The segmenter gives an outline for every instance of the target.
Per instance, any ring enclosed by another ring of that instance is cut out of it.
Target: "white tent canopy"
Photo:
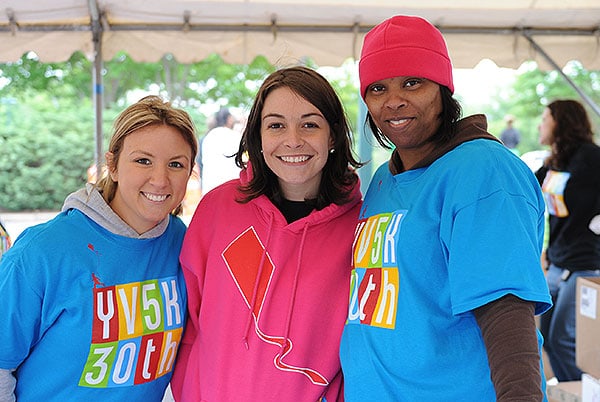
[[[436,24],[445,35],[455,68],[472,68],[483,58],[489,58],[502,67],[517,67],[526,60],[536,60],[541,68],[552,67],[531,42],[530,38],[560,66],[571,60],[579,60],[587,69],[600,69],[600,0],[427,0],[413,1],[391,0],[232,0],[203,1],[189,0],[0,0],[0,61],[16,61],[26,50],[34,51],[42,61],[63,61],[78,49],[93,58],[95,53],[93,37],[98,35],[104,60],[110,59],[119,51],[125,51],[137,61],[156,61],[167,52],[183,63],[199,61],[212,53],[217,53],[230,63],[248,63],[257,55],[265,55],[273,64],[290,64],[308,56],[320,65],[339,65],[348,58],[358,57],[364,33],[383,19],[398,13],[419,15]]]
[[[358,59],[364,34],[374,25],[395,14],[419,15],[429,20],[444,33],[455,68],[471,68],[484,58],[492,59],[499,67],[517,67],[527,60],[537,61],[539,68],[560,70],[568,61],[579,60],[586,69],[600,69],[600,0],[267,0],[0,0],[0,62],[16,61],[27,51],[34,51],[43,62],[63,61],[76,51],[83,51],[94,63],[94,79],[96,119],[96,164],[102,158],[102,61],[111,59],[118,51],[124,51],[137,61],[156,61],[169,52],[181,63],[200,61],[210,54],[218,52],[229,63],[248,63],[258,55],[265,55],[271,63],[281,66],[297,63],[308,56],[318,64],[338,66],[350,58]],[[599,115],[600,109],[564,73],[565,78]]]

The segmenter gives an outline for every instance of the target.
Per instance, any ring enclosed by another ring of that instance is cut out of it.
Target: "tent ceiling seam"
[[[148,30],[159,31],[211,31],[240,32],[320,32],[367,33],[372,27],[354,23],[350,25],[310,25],[278,24],[276,15],[272,16],[269,24],[251,24],[235,25],[213,24],[191,24],[184,13],[181,24],[111,24],[107,21],[100,24],[100,20],[106,20],[104,13],[96,19],[92,18],[90,24],[20,24],[15,20],[14,15],[10,16],[8,9],[7,14],[9,18],[9,24],[0,24],[0,32],[11,32],[15,30],[19,32],[70,31],[78,32],[83,31],[93,31],[93,25],[98,22],[102,30],[121,31],[144,31]],[[525,31],[531,36],[550,35],[593,36],[600,36],[600,27],[588,28],[562,28],[540,27],[485,27],[437,26],[442,33],[449,34],[500,34],[511,35]],[[89,1],[95,4],[94,0]]]

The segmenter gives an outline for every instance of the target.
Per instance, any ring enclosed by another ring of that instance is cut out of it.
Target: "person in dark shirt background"
[[[548,272],[546,276],[554,306],[541,317],[541,331],[545,339],[545,349],[556,378],[560,381],[580,380],[582,372],[576,365],[575,331],[576,311],[576,278],[580,276],[600,276],[600,168],[600,147],[594,143],[590,120],[583,106],[575,100],[555,100],[544,109],[539,127],[540,143],[551,147],[551,152],[541,168],[535,173],[542,187],[549,217],[549,242],[545,255]]]

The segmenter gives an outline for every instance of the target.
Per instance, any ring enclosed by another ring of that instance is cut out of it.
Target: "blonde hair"
[[[107,168],[102,178],[95,185],[108,204],[114,199],[118,183],[113,181],[109,173],[116,168],[125,138],[137,130],[154,125],[166,125],[177,129],[190,146],[192,152],[191,156],[190,175],[198,149],[194,124],[189,115],[183,110],[172,107],[170,103],[163,100],[157,96],[146,96],[125,109],[116,119],[113,126],[113,132],[108,151],[114,155],[107,163]],[[182,211],[181,203],[172,213],[178,216]]]

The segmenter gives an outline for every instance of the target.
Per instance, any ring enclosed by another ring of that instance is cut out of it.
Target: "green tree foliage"
[[[46,92],[29,90],[24,93],[22,99],[27,99],[27,103],[13,97],[9,103],[5,97],[0,105],[0,150],[0,206],[10,210],[33,209],[59,209],[66,195],[79,187],[85,182],[87,169],[93,157],[94,142],[93,137],[93,108],[90,100],[81,101],[74,98],[52,97]],[[83,108],[87,108],[87,113],[80,113]]]
[[[95,116],[92,100],[92,83],[93,65],[82,53],[74,53],[67,61],[60,63],[41,63],[35,54],[27,53],[16,62],[0,64],[0,199],[0,209],[17,210],[41,209],[58,210],[66,195],[82,186],[86,182],[88,168],[94,161],[95,137]],[[206,118],[200,110],[201,105],[218,101],[229,106],[244,107],[251,104],[257,88],[265,77],[275,69],[264,57],[258,57],[249,65],[229,65],[216,55],[207,58],[201,62],[188,65],[181,64],[168,54],[157,63],[138,63],[122,52],[104,64],[102,73],[104,86],[103,130],[105,150],[114,119],[129,102],[128,95],[133,92],[158,93],[189,112],[200,134],[206,131]]]
[[[41,63],[35,54],[27,53],[17,62],[0,64],[0,209],[19,210],[41,209],[58,210],[65,196],[85,184],[87,168],[94,162],[94,107],[92,101],[92,84],[93,64],[82,53],[74,53],[67,61],[60,63]],[[276,69],[263,57],[257,57],[251,64],[237,65],[227,64],[218,55],[211,55],[199,63],[181,64],[168,54],[155,63],[134,62],[126,53],[120,53],[113,59],[104,63],[102,73],[104,85],[103,131],[105,150],[114,119],[134,98],[133,93],[157,93],[188,111],[195,123],[199,134],[206,132],[207,119],[201,106],[215,104],[249,110],[257,90],[265,77]],[[463,103],[465,114],[486,113],[490,132],[499,134],[504,125],[503,118],[506,113],[516,115],[516,127],[522,131],[521,153],[539,148],[537,127],[544,105],[556,98],[581,98],[558,72],[539,70],[534,63],[526,63],[518,71],[513,85],[500,89],[487,105],[471,105]],[[350,61],[335,69],[319,69],[331,82],[341,98],[354,131],[359,133],[359,98],[355,63]],[[600,105],[600,71],[586,71],[579,63],[570,63],[563,71]],[[376,150],[371,155],[375,165],[387,157]],[[596,128],[600,130],[600,118],[588,108]]]
[[[218,55],[211,55],[202,61],[189,66],[187,73],[187,82],[184,100],[194,99],[200,103],[208,103],[224,98],[229,106],[249,108],[258,88],[266,76],[276,69],[263,57],[257,57],[252,63],[245,65],[226,64]]]
[[[30,93],[30,91],[51,93],[58,97],[75,97],[79,99],[89,99],[91,95],[91,64],[82,53],[75,53],[64,63],[41,63],[34,53],[26,53],[22,58],[15,62],[11,63],[0,64],[0,76],[4,81],[0,81],[0,96],[22,97],[23,92]]]

